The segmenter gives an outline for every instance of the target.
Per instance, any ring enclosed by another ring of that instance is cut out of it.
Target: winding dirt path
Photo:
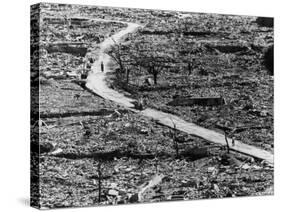
[[[108,63],[109,65],[110,57],[106,54],[104,53],[105,49],[114,44],[114,40],[116,42],[120,42],[121,38],[125,35],[132,32],[136,31],[139,26],[140,28],[140,25],[131,23],[126,23],[128,24],[127,28],[106,39],[101,43],[100,48],[99,56],[98,60],[95,61],[91,69],[91,71],[87,79],[87,83],[86,86],[94,92],[102,97],[113,101],[126,107],[132,108],[135,106],[130,102],[134,101],[134,100],[124,96],[123,94],[109,88],[106,82],[106,73],[111,72],[113,71],[109,69]],[[101,62],[103,62],[104,66],[104,72],[101,71]]]
[[[103,98],[113,101],[119,104],[128,108],[133,111],[141,114],[147,117],[151,118],[157,122],[166,126],[173,127],[173,121],[175,124],[177,129],[190,134],[196,136],[200,137],[211,142],[223,145],[226,145],[225,136],[219,133],[199,126],[193,123],[189,123],[178,117],[174,115],[149,108],[142,111],[135,110],[132,102],[136,100],[131,99],[116,91],[108,87],[106,80],[106,73],[113,71],[108,66],[110,59],[108,55],[104,53],[105,49],[114,44],[113,38],[116,42],[120,42],[122,37],[128,33],[131,33],[137,30],[140,25],[132,23],[125,23],[128,25],[127,28],[106,39],[100,46],[99,58],[95,62],[92,67],[92,69],[88,77],[86,86],[91,90]],[[248,145],[236,140],[234,146],[230,146],[231,150],[239,152],[262,159],[266,161],[272,166],[274,162],[274,158],[272,153],[256,147]],[[104,72],[101,71],[101,62],[105,63],[104,64]]]

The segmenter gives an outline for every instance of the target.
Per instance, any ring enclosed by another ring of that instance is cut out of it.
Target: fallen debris
[[[273,27],[274,21],[274,19],[270,17],[258,17],[256,20],[257,24],[261,26],[262,27]]]
[[[143,196],[147,190],[148,190],[161,183],[163,178],[164,178],[164,175],[162,174],[159,175],[155,175],[148,183],[146,183],[139,188],[138,196],[138,198],[139,196],[138,201],[142,201],[143,200]]]
[[[86,47],[82,47],[78,46],[81,45],[79,42],[78,45],[74,43],[55,43],[57,44],[48,45],[46,48],[49,54],[59,52],[72,54],[76,56],[84,57],[85,56],[87,52],[87,48]]]
[[[225,102],[224,98],[220,97],[177,97],[172,101],[168,103],[167,104],[167,105],[172,106],[190,106],[194,105],[209,106],[215,106],[224,105],[225,103]]]
[[[55,150],[55,145],[49,142],[40,142],[39,147],[40,154],[49,153]]]

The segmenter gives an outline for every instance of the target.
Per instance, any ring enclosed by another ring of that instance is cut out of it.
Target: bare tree
[[[119,67],[117,70],[117,77],[122,78],[124,78],[123,77],[125,73],[126,78],[126,82],[128,85],[129,80],[130,70],[128,66],[130,63],[128,60],[129,51],[129,47],[120,43],[118,43],[114,40],[113,40],[115,44],[108,49],[106,50],[106,54],[110,56]]]
[[[110,175],[106,175],[106,167],[104,163],[106,161],[102,161],[102,159],[98,159],[97,169],[96,170],[97,174],[90,177],[93,179],[98,180],[98,201],[100,204],[102,200],[103,186],[103,180],[106,180],[110,178],[111,177]]]
[[[143,51],[139,52],[139,57],[136,61],[136,65],[137,64],[143,67],[147,70],[147,72],[153,76],[154,84],[157,85],[158,83],[158,77],[160,73],[170,67],[169,64],[169,58],[161,55],[156,51],[152,52],[153,51]]]
[[[178,138],[177,129],[176,124],[175,124],[173,119],[171,118],[170,118],[173,124],[173,126],[172,131],[170,128],[169,133],[169,137],[172,138],[173,144],[174,149],[176,153],[176,158],[180,157],[179,156],[179,151]]]
[[[126,79],[125,81],[128,85],[130,77],[130,72],[133,70],[138,70],[138,72],[142,68],[152,75],[154,80],[154,84],[157,85],[158,81],[158,77],[160,73],[170,67],[171,62],[173,57],[166,52],[165,54],[161,54],[161,51],[156,50],[151,50],[150,46],[152,46],[150,42],[143,41],[129,45],[121,44],[122,43],[117,43],[113,40],[115,44],[109,48],[106,52],[114,61],[119,66],[117,74],[123,78],[124,74]]]
[[[100,204],[101,200],[102,186],[102,171],[101,166],[101,162],[99,159],[97,168],[98,176],[98,201]]]

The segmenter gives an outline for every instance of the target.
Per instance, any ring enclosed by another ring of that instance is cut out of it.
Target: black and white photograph
[[[274,195],[274,17],[153,9],[149,9],[54,3],[38,3],[30,6],[30,90],[31,96],[30,129],[31,207],[42,209],[65,208],[177,201],[232,198]]]

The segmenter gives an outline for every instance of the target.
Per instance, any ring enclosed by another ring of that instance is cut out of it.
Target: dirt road
[[[123,36],[127,34],[135,31],[141,25],[130,23],[128,23],[128,27],[125,29],[108,38],[101,43],[100,47],[100,51],[98,60],[95,61],[91,69],[91,71],[88,77],[86,86],[94,92],[106,99],[108,99],[125,106],[125,107],[129,107],[131,108],[135,106],[130,102],[134,101],[134,100],[126,97],[121,93],[109,88],[105,81],[106,75],[106,73],[113,71],[109,69],[108,64],[110,60],[110,57],[106,54],[104,53],[105,49],[114,44],[114,41],[119,42]],[[101,64],[103,61],[104,67],[104,71],[102,72],[101,68]]]
[[[100,96],[106,99],[113,101],[145,116],[151,118],[160,123],[166,126],[173,127],[173,123],[175,123],[177,129],[185,132],[205,139],[211,142],[220,144],[225,145],[226,143],[224,135],[219,133],[199,126],[185,121],[176,116],[149,108],[142,111],[138,111],[132,108],[135,106],[131,102],[136,101],[125,96],[121,93],[110,88],[109,87],[106,82],[106,73],[114,71],[108,67],[110,57],[104,53],[105,49],[114,44],[113,38],[116,42],[120,42],[122,37],[128,33],[131,33],[137,30],[140,25],[132,23],[127,23],[127,28],[106,39],[100,46],[99,58],[95,62],[92,67],[92,69],[88,77],[86,86],[94,92]],[[236,151],[262,159],[273,165],[273,155],[272,153],[256,147],[245,144],[239,141],[235,141],[234,145],[229,146],[231,150]],[[104,72],[101,71],[101,61],[104,65]]]

